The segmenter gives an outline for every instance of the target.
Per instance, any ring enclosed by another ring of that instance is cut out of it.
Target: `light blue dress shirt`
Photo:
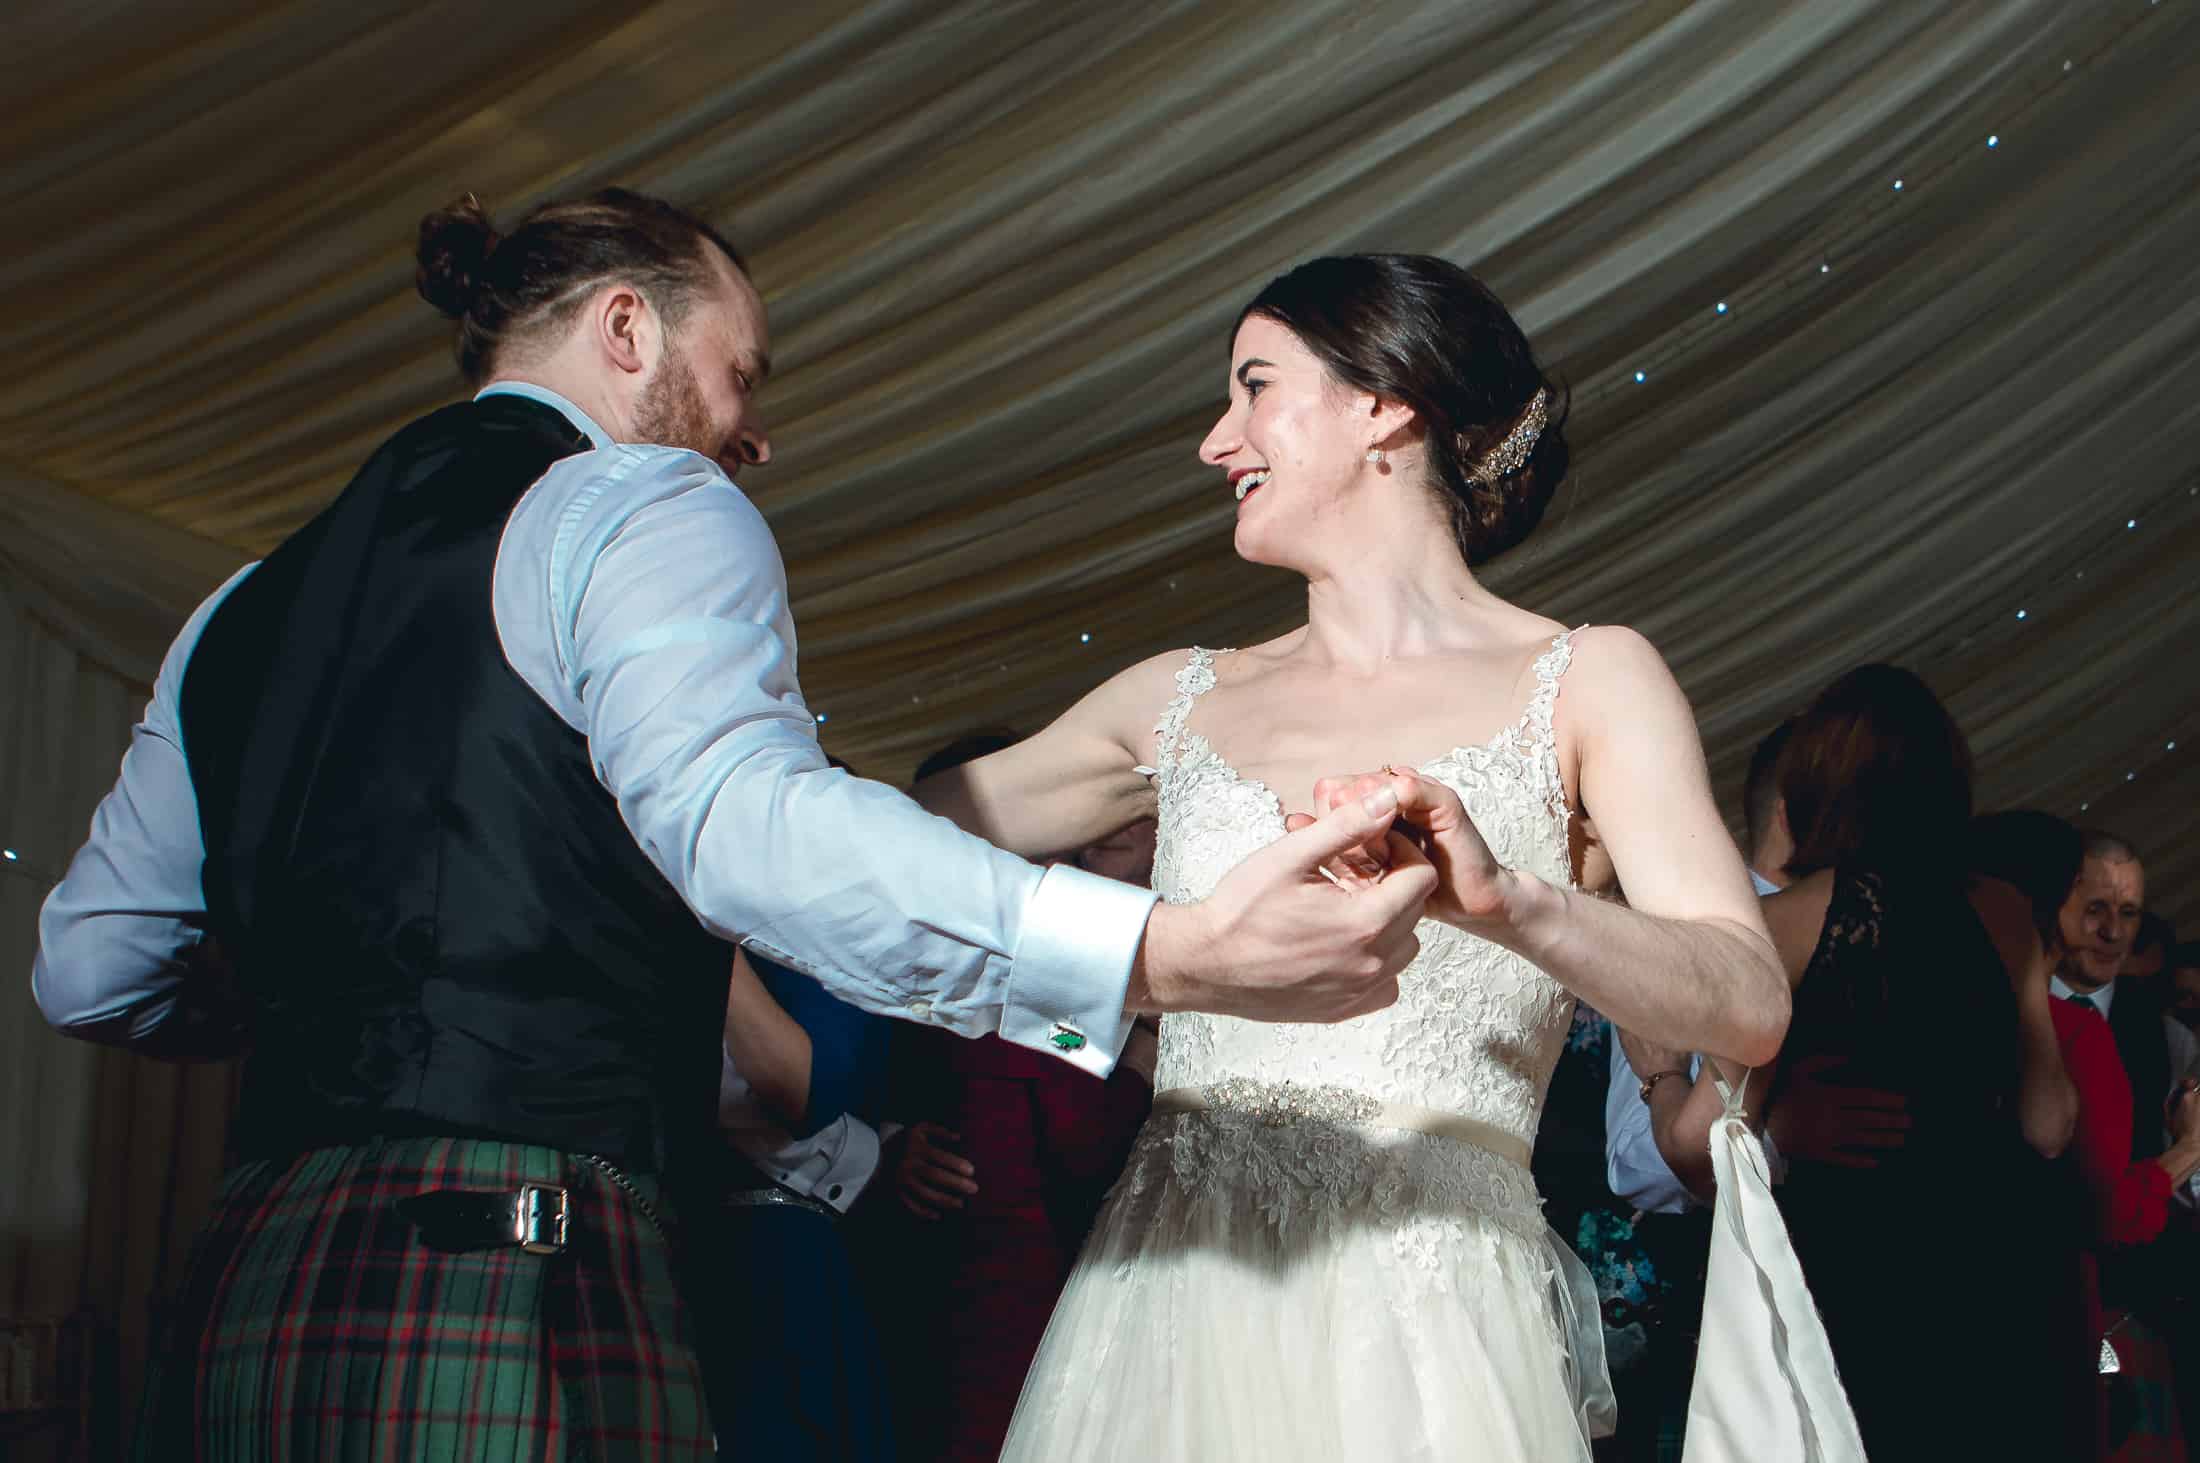
[[[889,788],[828,767],[796,680],[796,647],[782,560],[763,517],[711,458],[663,446],[617,444],[568,399],[526,383],[499,383],[483,392],[521,395],[561,410],[597,449],[557,462],[513,509],[492,576],[495,623],[509,664],[561,718],[586,737],[596,771],[638,843],[708,929],[817,979],[859,1008],[1046,1050],[1102,1076],[1111,1069],[1131,1024],[1123,1010],[1129,975],[1155,895],[1069,867],[1039,868],[968,835]],[[32,988],[49,1022],[74,1035],[126,1045],[149,1044],[192,993],[190,953],[204,936],[203,846],[177,709],[184,668],[208,617],[248,567],[201,606],[170,648],[114,789],[95,812],[90,838],[44,906]]]

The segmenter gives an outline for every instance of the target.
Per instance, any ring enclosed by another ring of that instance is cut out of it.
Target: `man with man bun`
[[[686,1186],[707,1181],[732,941],[871,1011],[1020,1043],[1105,1075],[1137,1010],[1202,1008],[1281,1020],[1338,1020],[1389,1002],[1434,874],[1422,863],[1354,893],[1314,876],[1323,861],[1386,830],[1396,796],[1349,805],[1249,862],[1200,905],[1155,908],[1153,895],[1065,868],[1042,871],[933,819],[894,791],[827,767],[799,689],[786,581],[769,529],[729,476],[771,455],[755,399],[772,370],[764,306],[735,249],[700,217],[618,189],[537,208],[502,236],[472,198],[423,221],[418,286],[457,326],[459,367],[476,395],[400,429],[319,517],[210,597],[179,634],[90,837],[43,910],[33,988],[47,1018],[67,1034],[179,1057],[248,1052],[236,1148],[143,1412],[146,1449],[157,1458],[709,1457],[713,1442],[668,1243]]]

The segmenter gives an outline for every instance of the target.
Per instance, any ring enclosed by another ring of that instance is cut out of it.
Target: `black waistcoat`
[[[229,953],[248,1004],[251,1040],[237,1139],[248,1157],[406,1134],[480,1135],[599,1154],[653,1172],[709,1153],[731,948],[707,934],[638,847],[594,772],[586,745],[507,665],[492,614],[492,571],[510,509],[550,464],[589,445],[559,412],[521,397],[495,396],[436,412],[392,437],[325,512],[268,556],[211,616],[183,678],[182,728],[207,850],[204,883],[211,928]]]

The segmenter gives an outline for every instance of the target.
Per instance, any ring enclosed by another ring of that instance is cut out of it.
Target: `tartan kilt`
[[[153,1359],[136,1441],[140,1459],[286,1463],[290,1460],[689,1460],[715,1457],[700,1373],[665,1238],[602,1171],[546,1147],[429,1136],[379,1141],[242,1164],[227,1176],[198,1244],[169,1338]],[[394,1206],[401,1197],[438,1188],[509,1190],[528,1180],[567,1185],[572,1219],[566,1251],[546,1257],[509,1247],[452,1254],[426,1248]],[[653,1181],[636,1177],[636,1186],[656,1200]]]

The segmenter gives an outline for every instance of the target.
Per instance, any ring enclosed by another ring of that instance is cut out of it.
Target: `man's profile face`
[[[768,462],[772,450],[755,399],[770,371],[769,335],[763,303],[752,283],[721,256],[714,255],[718,266],[716,287],[692,301],[667,341],[662,357],[636,400],[633,433],[639,441],[684,448],[715,459],[733,477],[743,466]]]
[[[2138,928],[2144,900],[2144,872],[2137,860],[2089,857],[2059,912],[2059,933],[2065,949],[2062,972],[2068,985],[2089,992],[2118,977]]]

